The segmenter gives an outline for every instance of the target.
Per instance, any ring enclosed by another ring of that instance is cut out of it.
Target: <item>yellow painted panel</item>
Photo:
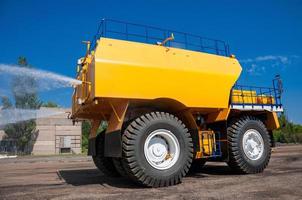
[[[256,104],[257,102],[257,98],[256,91],[248,90],[233,90],[232,101],[234,103],[241,103],[252,104]]]
[[[258,96],[257,97],[257,103],[260,104],[275,104],[275,100],[272,96],[260,95]]]
[[[230,91],[233,85],[238,78],[241,72],[241,66],[235,58],[226,57],[174,48],[169,48],[161,46],[118,40],[105,38],[101,38],[95,53],[94,64],[95,62],[95,85],[93,93],[95,97],[114,97],[119,98],[142,99],[170,98],[178,101],[189,107],[224,108],[228,107]]]
[[[220,121],[224,121],[227,120],[228,117],[230,112],[230,108],[225,108],[227,109],[221,109],[216,112],[211,113],[207,116],[206,121],[207,123],[211,123]]]
[[[281,126],[280,125],[278,118],[277,113],[273,112],[267,112],[267,116],[266,125],[268,130],[272,130],[277,129]]]
[[[248,104],[274,104],[275,102],[274,98],[272,96],[264,95],[257,95],[256,91],[250,90],[233,90],[232,93],[232,101],[233,103]]]
[[[212,156],[215,146],[216,141],[215,140],[215,133],[212,131],[201,131],[201,130],[198,132],[199,136],[199,144],[200,148],[197,152],[195,158],[199,158]]]

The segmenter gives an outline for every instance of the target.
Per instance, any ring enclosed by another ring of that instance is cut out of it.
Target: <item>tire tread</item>
[[[245,116],[238,119],[231,121],[231,122],[227,129],[228,146],[229,154],[229,159],[228,164],[231,169],[238,173],[242,173],[246,174],[251,173],[257,173],[261,172],[265,169],[269,162],[270,156],[271,156],[270,145],[268,148],[269,150],[268,155],[263,165],[257,167],[253,167],[249,166],[247,162],[244,159],[242,155],[243,153],[238,146],[238,140],[240,133],[241,129],[248,123],[252,122],[256,124],[262,129],[265,135],[268,139],[269,145],[270,143],[270,139],[269,134],[263,122],[257,118],[252,116]],[[266,145],[265,142],[264,145]]]
[[[186,175],[189,170],[192,161],[193,155],[193,149],[192,138],[184,124],[175,116],[171,114],[164,112],[152,112],[143,115],[132,121],[126,129],[122,138],[123,142],[123,155],[122,164],[125,171],[128,177],[134,181],[145,186],[154,187],[160,187],[174,185],[180,183],[182,178]],[[138,165],[135,155],[135,145],[134,140],[138,137],[139,131],[149,124],[155,120],[164,120],[173,121],[177,128],[184,132],[185,136],[185,142],[188,147],[186,150],[187,157],[185,163],[182,167],[179,173],[175,174],[172,178],[168,179],[157,179],[148,175],[142,167]]]

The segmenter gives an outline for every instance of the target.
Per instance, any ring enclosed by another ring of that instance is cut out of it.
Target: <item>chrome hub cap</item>
[[[168,130],[164,129],[160,129],[153,131],[147,138],[144,145],[144,154],[149,164],[156,169],[163,170],[171,168],[176,162],[178,160],[180,153],[180,148],[179,143],[177,139],[173,133]]]
[[[243,149],[246,156],[251,160],[256,160],[260,159],[263,154],[264,150],[264,143],[263,139],[261,135],[257,130],[253,129],[250,129],[246,131],[243,136],[243,142],[242,140],[243,145]]]

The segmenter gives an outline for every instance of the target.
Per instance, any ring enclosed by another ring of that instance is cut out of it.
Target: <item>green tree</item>
[[[2,109],[7,109],[12,107],[12,104],[8,97],[4,96],[2,98],[1,96]]]
[[[88,148],[89,135],[91,127],[91,123],[88,121],[86,120],[82,122],[82,152],[86,152]],[[104,121],[102,121],[100,125],[100,127],[99,127],[97,132],[99,133],[106,129],[107,127],[107,123]]]
[[[23,74],[19,76],[14,77],[12,84],[12,91],[15,102],[15,109],[39,109],[41,105],[36,92],[37,88],[36,82],[34,78],[27,76]],[[9,139],[13,139],[16,143],[18,152],[23,153],[31,153],[33,144],[31,142],[36,140],[37,135],[36,128],[36,124],[35,120],[29,120],[14,124],[10,124],[5,127],[5,131]],[[19,57],[18,62],[19,67],[30,67],[27,62],[26,57]],[[7,106],[5,108],[13,107],[8,99],[2,98],[2,104]]]
[[[57,103],[50,101],[46,102],[45,101],[42,105],[42,107],[55,108],[59,107],[59,105]]]
[[[302,126],[298,124],[295,124],[291,122],[289,122],[285,114],[284,113],[279,116],[280,128],[274,131],[274,138],[276,142],[285,143],[302,143]]]
[[[88,140],[91,127],[91,123],[90,122],[85,120],[85,121],[82,122],[82,152],[86,152],[88,148]]]

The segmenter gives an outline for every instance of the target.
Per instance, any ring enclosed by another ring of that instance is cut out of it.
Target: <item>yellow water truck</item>
[[[170,186],[181,182],[182,178],[190,171],[200,168],[208,161],[218,161],[227,162],[230,168],[239,173],[258,173],[263,171],[269,162],[273,143],[272,131],[279,127],[277,112],[283,112],[281,101],[282,85],[278,76],[274,79],[272,88],[240,86],[236,83],[242,71],[240,64],[234,55],[230,54],[228,46],[225,42],[206,38],[186,33],[162,29],[154,27],[112,20],[102,20],[98,32],[93,41],[87,42],[87,50],[86,55],[78,60],[78,70],[77,79],[83,82],[74,89],[72,104],[72,112],[71,119],[76,120],[89,120],[92,126],[89,137],[89,145],[88,154],[92,156],[96,166],[105,174],[109,176],[124,176],[144,186],[155,187]],[[101,122],[107,122],[107,129],[98,133]]]

